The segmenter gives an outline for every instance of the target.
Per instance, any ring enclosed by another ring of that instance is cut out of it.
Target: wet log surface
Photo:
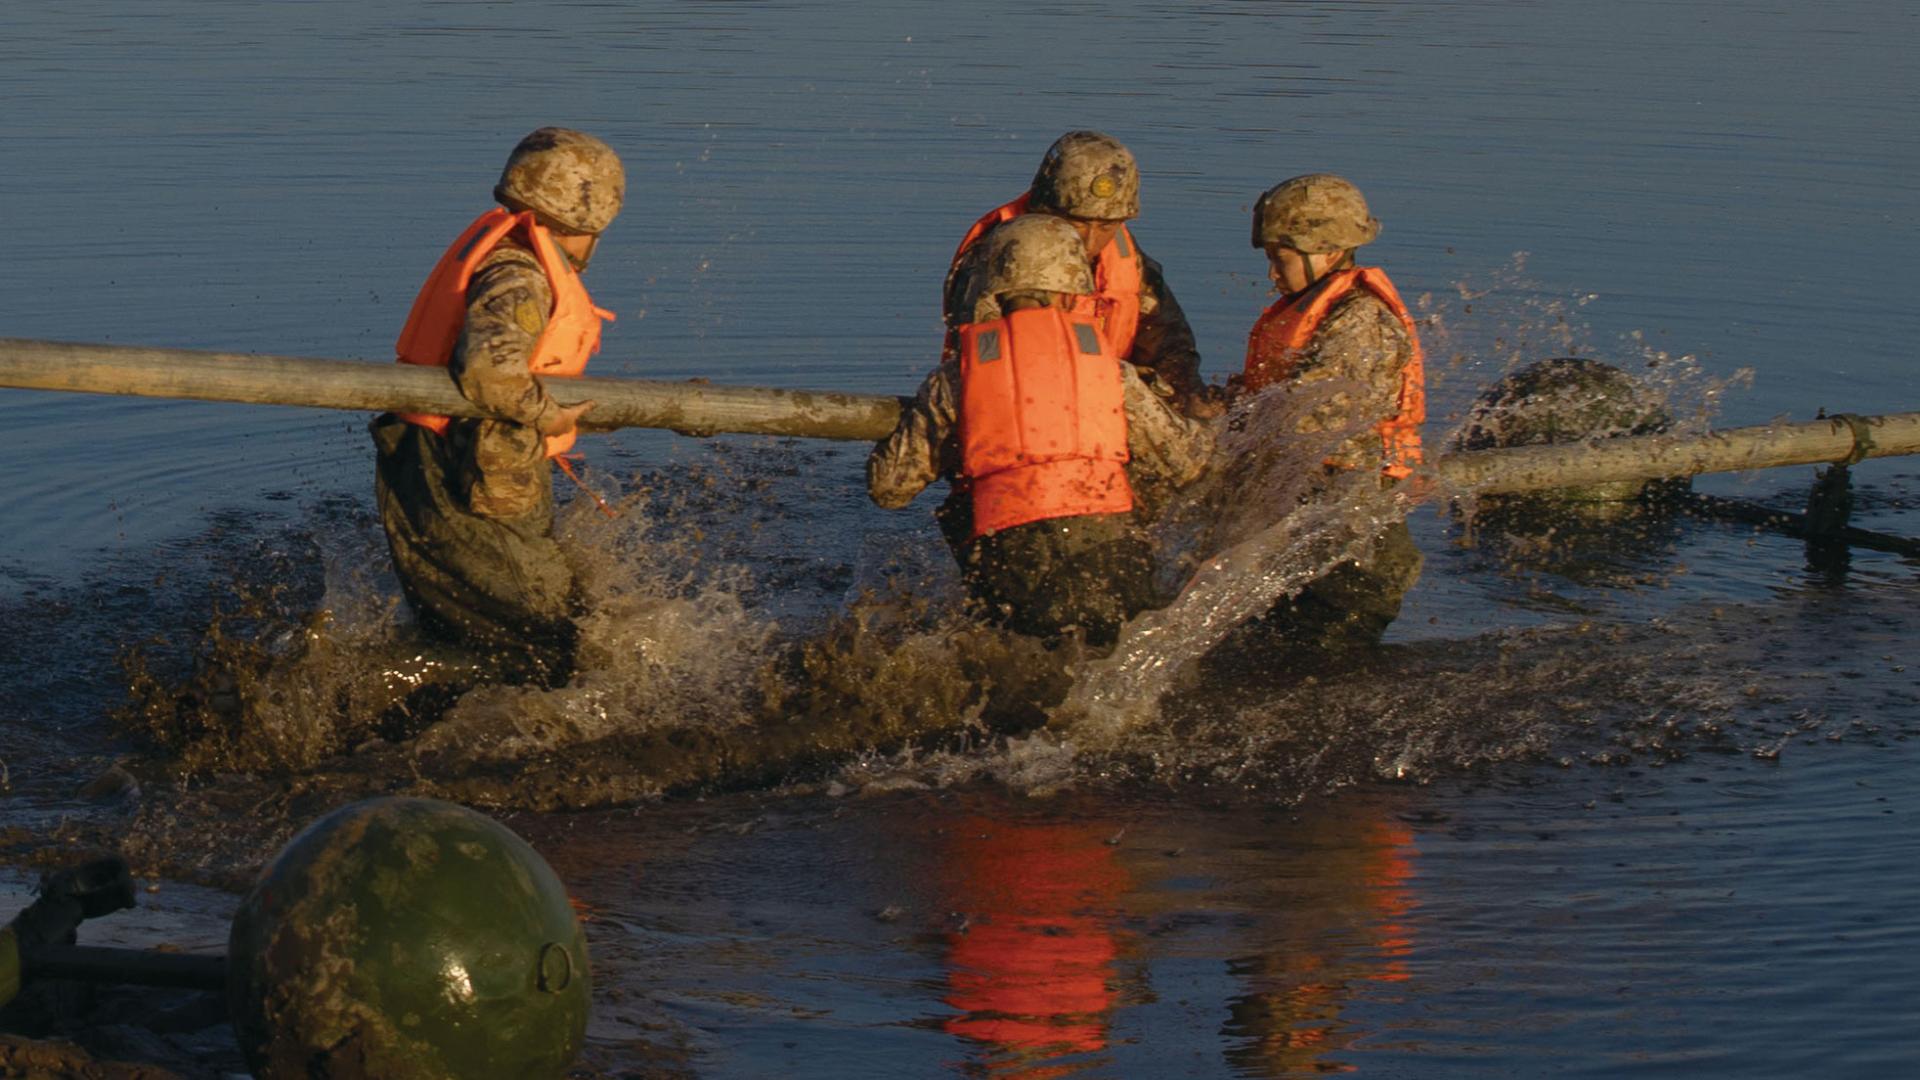
[[[390,411],[465,416],[487,415],[462,396],[445,369],[353,361],[0,338],[0,387],[369,411]],[[591,399],[597,403],[582,425],[594,429],[649,426],[692,434],[731,433],[776,435],[861,441],[881,438],[894,428],[901,400],[890,396],[642,380],[584,377],[554,381],[554,394],[568,404]]]

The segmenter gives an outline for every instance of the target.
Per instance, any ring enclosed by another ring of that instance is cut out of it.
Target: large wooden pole
[[[368,412],[391,411],[466,416],[486,415],[461,396],[445,369],[401,365],[143,347],[0,339],[0,387],[330,408]],[[567,404],[591,399],[598,403],[583,423],[590,428],[651,427],[700,434],[726,432],[874,441],[894,430],[901,399],[887,396],[587,377],[553,381],[552,391]]]
[[[0,338],[0,387],[87,392],[375,411],[385,410],[475,416],[484,415],[462,397],[443,369],[388,364]],[[1920,452],[1920,412],[1749,427],[1702,434],[1625,437],[1570,444],[1466,452],[1436,456],[1429,468],[1441,491],[1452,494],[1513,493],[1624,480],[1665,478]],[[553,392],[565,402],[597,401],[585,423],[593,428],[654,427],[695,434],[744,433],[862,441],[879,439],[894,429],[904,399],[890,396],[587,377],[554,381]]]
[[[1920,412],[1872,416],[1845,416],[1807,422],[1763,425],[1698,434],[1676,434],[1600,439],[1589,442],[1464,452],[1442,455],[1431,465],[1443,489],[1457,493],[1490,494],[1513,493],[1627,480],[1689,477],[1697,474],[1833,462],[1858,457],[1890,456],[1920,453]]]

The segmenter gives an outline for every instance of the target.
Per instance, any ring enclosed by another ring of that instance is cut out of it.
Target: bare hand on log
[[[597,402],[593,400],[587,400],[576,405],[559,407],[540,427],[541,434],[550,437],[564,436],[575,431],[581,417],[595,407]]]

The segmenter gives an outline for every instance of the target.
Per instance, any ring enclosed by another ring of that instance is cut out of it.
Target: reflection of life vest
[[[1368,1033],[1342,1018],[1343,1012],[1365,983],[1403,983],[1412,980],[1414,885],[1417,844],[1413,831],[1391,819],[1370,820],[1363,815],[1320,841],[1325,845],[1311,870],[1298,874],[1326,891],[1318,896],[1313,915],[1301,918],[1281,938],[1268,944],[1264,954],[1237,961],[1235,968],[1248,982],[1248,993],[1232,1001],[1226,1033],[1242,1042],[1228,1054],[1242,1074],[1301,1075],[1352,1070],[1331,1057]]]
[[[396,346],[399,363],[445,367],[450,361],[467,314],[467,286],[479,266],[500,243],[510,237],[535,255],[551,287],[554,301],[545,326],[530,355],[529,369],[536,374],[550,376],[580,376],[599,346],[602,320],[613,320],[614,314],[594,306],[577,273],[532,212],[514,213],[498,207],[487,211],[463,232],[432,269],[415,300]],[[444,435],[449,422],[446,416],[402,414],[402,418]],[[556,457],[571,447],[575,436],[571,433],[546,439],[548,457]]]
[[[949,902],[971,919],[969,927],[949,938],[947,1003],[963,1013],[945,1021],[947,1032],[996,1046],[1029,1060],[1050,1053],[1085,1053],[1105,1048],[1108,1016],[1116,1004],[1114,965],[1119,953],[1114,927],[1119,902],[1132,883],[1104,838],[1113,834],[1111,825],[1029,824],[976,818],[955,823],[946,868],[955,875]]]
[[[1116,356],[1124,358],[1131,352],[1141,313],[1141,294],[1144,277],[1143,264],[1126,226],[1121,223],[1110,243],[1094,259],[1093,269],[1097,315]],[[970,229],[955,252],[949,272],[958,265],[963,255],[995,226],[1027,212],[1030,191],[981,217]]]
[[[1121,367],[1083,305],[1074,314],[1051,307],[1022,310],[1001,319],[959,326],[960,358],[959,430],[963,473],[973,502],[973,538],[1033,521],[1074,515],[1127,513],[1133,507],[1132,493],[1125,474],[1128,434]]]
[[[1297,296],[1277,302],[1264,311],[1250,331],[1243,380],[1248,393],[1291,378],[1301,356],[1336,303],[1357,288],[1363,288],[1384,302],[1404,327],[1413,351],[1401,372],[1395,413],[1378,423],[1386,458],[1385,473],[1396,478],[1406,478],[1422,459],[1419,428],[1425,417],[1423,355],[1413,319],[1383,270],[1367,267],[1334,272]]]

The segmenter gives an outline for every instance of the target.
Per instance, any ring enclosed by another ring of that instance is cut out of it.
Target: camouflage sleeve
[[[894,432],[876,444],[867,461],[868,492],[874,502],[885,509],[898,509],[907,506],[925,487],[940,477],[957,475],[960,468],[957,403],[953,367],[944,364],[927,377],[914,399],[904,410]]]
[[[1295,379],[1302,387],[1324,382],[1325,399],[1317,402],[1298,427],[1302,432],[1351,431],[1355,433],[1343,443],[1338,454],[1341,463],[1353,466],[1378,464],[1382,450],[1374,426],[1394,413],[1397,406],[1400,374],[1412,357],[1412,344],[1402,323],[1380,299],[1358,290],[1333,308],[1304,352]]]
[[[497,417],[538,428],[559,407],[530,372],[530,360],[554,302],[544,273],[530,254],[511,248],[503,248],[488,259],[470,281],[467,291],[467,314],[450,362],[451,371],[464,397]]]
[[[1208,389],[1200,374],[1200,359],[1194,334],[1181,308],[1166,282],[1160,263],[1142,253],[1143,275],[1141,316],[1133,345],[1126,359],[1142,370],[1142,375],[1164,385],[1184,409],[1188,401],[1208,395]]]
[[[1206,421],[1189,418],[1174,409],[1144,381],[1131,363],[1122,363],[1125,408],[1128,425],[1128,448],[1132,466],[1183,487],[1198,476],[1205,468],[1213,447],[1213,426]]]

